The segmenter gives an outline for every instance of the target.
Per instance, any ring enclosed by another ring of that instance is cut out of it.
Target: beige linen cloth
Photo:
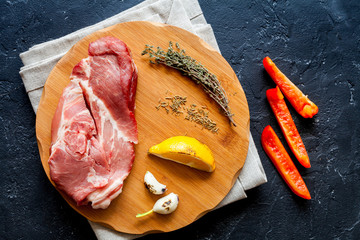
[[[127,10],[94,25],[84,28],[60,38],[36,45],[20,55],[24,65],[20,70],[20,74],[34,110],[36,113],[42,92],[43,86],[50,72],[59,59],[78,41],[87,35],[93,32],[118,23],[130,21],[136,21],[143,20],[164,23],[177,26],[196,34],[208,43],[215,49],[219,50],[211,25],[207,24],[199,4],[197,0],[147,0]],[[251,133],[247,158],[244,166],[238,178],[230,192],[216,208],[219,208],[223,206],[246,197],[245,191],[260,185],[267,181],[266,176],[259,158]],[[90,222],[91,225],[98,239],[133,239],[142,236],[116,232],[96,223]]]

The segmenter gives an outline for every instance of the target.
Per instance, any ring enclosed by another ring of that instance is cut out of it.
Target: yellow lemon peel
[[[209,172],[213,172],[215,169],[215,161],[212,153],[208,146],[200,142],[196,139],[191,137],[185,136],[176,136],[167,139],[160,143],[151,147],[147,153],[152,154],[164,159],[170,160],[178,163],[183,164],[196,169]]]

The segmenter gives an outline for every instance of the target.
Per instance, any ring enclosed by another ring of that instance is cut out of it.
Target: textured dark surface
[[[146,236],[143,239],[313,239],[360,239],[360,161],[359,157],[360,139],[360,92],[359,88],[360,70],[360,4],[359,0],[349,1],[219,1],[199,0],[204,15],[213,28],[223,55],[234,68],[247,96],[251,115],[251,130],[268,178],[268,183],[247,192],[248,198],[210,213],[189,226],[171,233]],[[0,24],[0,154],[1,158],[0,177],[0,239],[96,239],[86,220],[70,208],[48,181],[40,163],[35,134],[35,117],[18,72],[22,65],[19,54],[36,44],[60,37],[81,28],[98,22],[140,2],[140,0],[72,1],[9,0],[0,2],[1,19]],[[319,106],[319,113],[312,119],[303,119],[289,106],[292,115],[307,148],[313,168],[305,169],[296,163],[311,193],[312,201],[303,200],[293,194],[285,184],[261,148],[260,135],[265,126],[270,124],[285,143],[265,96],[265,91],[275,85],[263,69],[262,60],[266,55],[270,56],[282,71]]]

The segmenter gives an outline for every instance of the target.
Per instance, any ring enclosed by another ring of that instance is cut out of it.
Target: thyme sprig
[[[235,127],[236,125],[232,117],[233,115],[230,110],[229,105],[229,101],[227,97],[225,92],[216,76],[208,71],[202,64],[186,54],[184,49],[181,49],[178,43],[175,43],[176,49],[173,48],[173,44],[170,40],[169,46],[166,52],[158,46],[155,51],[153,46],[149,45],[145,45],[145,48],[141,55],[149,54],[150,62],[153,63],[163,64],[167,66],[171,67],[180,71],[185,75],[189,77],[197,84],[200,84],[205,92],[218,104],[226,116]]]

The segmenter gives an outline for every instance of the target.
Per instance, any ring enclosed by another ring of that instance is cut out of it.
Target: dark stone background
[[[175,232],[148,236],[144,239],[306,239],[360,239],[360,193],[359,189],[360,167],[359,156],[360,138],[359,109],[360,45],[360,4],[359,0],[278,1],[220,1],[200,0],[204,15],[213,28],[223,55],[235,70],[247,96],[251,115],[251,130],[268,178],[268,183],[248,192],[248,198],[210,213],[191,225]],[[0,239],[96,239],[86,220],[70,208],[48,181],[40,163],[35,134],[35,117],[18,72],[22,65],[19,54],[36,44],[60,37],[81,28],[98,22],[140,2],[140,0],[69,1],[65,0],[9,0],[0,2],[0,37],[0,154],[1,158],[0,179]],[[265,97],[265,91],[275,85],[263,69],[262,60],[266,55],[270,56],[285,74],[319,106],[319,113],[312,119],[303,119],[290,107],[290,111],[306,145],[312,164],[312,169],[305,169],[296,163],[311,193],[312,201],[303,200],[293,194],[283,181],[262,149],[260,143],[260,133],[270,123],[285,144],[285,142]]]

